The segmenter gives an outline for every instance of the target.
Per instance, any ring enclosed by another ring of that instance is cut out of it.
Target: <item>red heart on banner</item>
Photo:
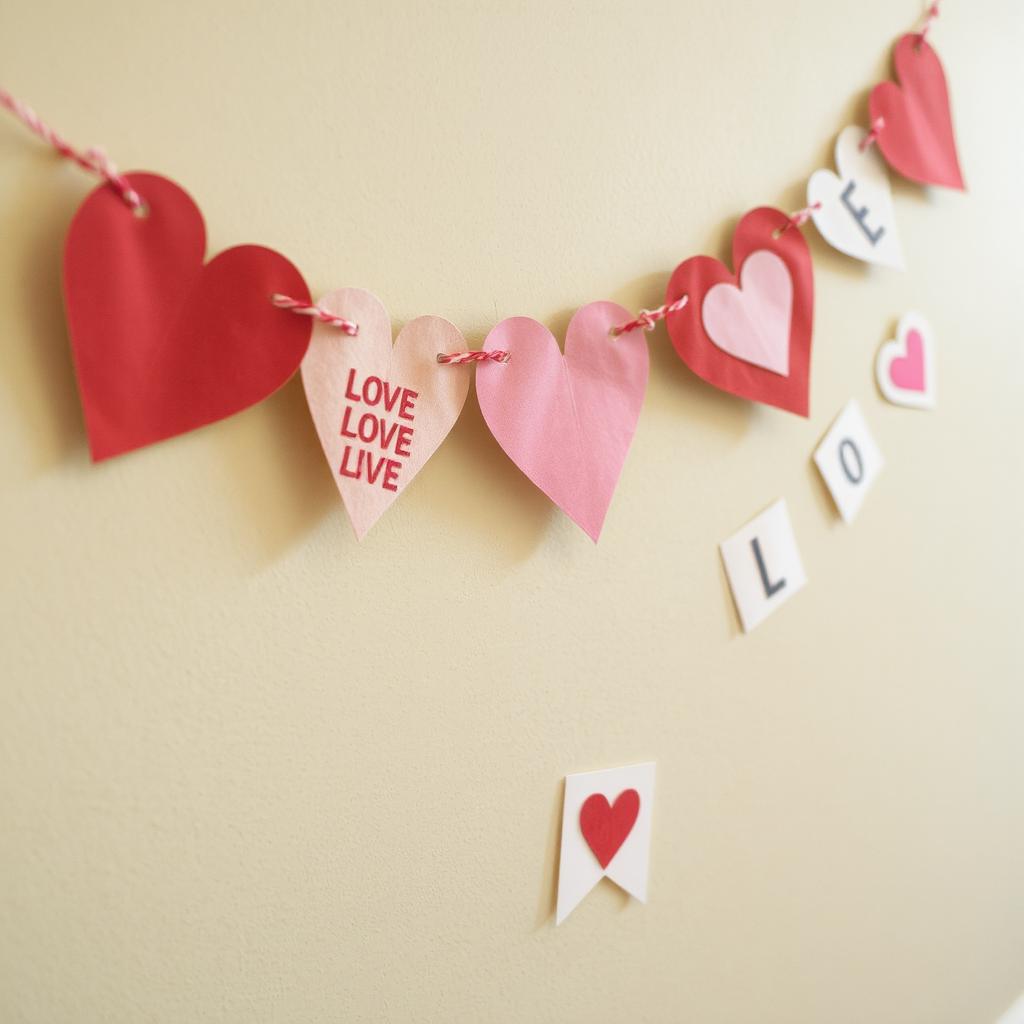
[[[915,181],[963,190],[965,186],[959,164],[945,75],[938,54],[917,34],[909,34],[899,38],[894,51],[894,63],[899,84],[884,81],[873,88],[870,98],[870,115],[873,122],[879,118],[884,119],[884,127],[878,132],[878,144],[888,163],[904,176]]]
[[[634,789],[627,789],[620,793],[611,806],[604,794],[594,794],[588,797],[580,808],[580,826],[583,836],[602,868],[606,868],[631,832],[638,816],[640,805],[639,793]]]
[[[813,316],[813,269],[809,249],[799,229],[789,225],[789,218],[779,210],[762,206],[745,214],[734,232],[732,248],[735,275],[721,261],[703,255],[689,258],[677,267],[668,283],[666,303],[673,303],[688,295],[687,305],[667,316],[667,331],[678,354],[694,373],[721,390],[807,416],[809,409],[809,379]],[[752,256],[750,271],[744,267]]]
[[[88,195],[72,221],[64,251],[64,289],[68,322],[92,459],[98,461],[222,419],[262,400],[283,385],[297,369],[306,350],[312,327],[311,319],[274,308],[269,299],[277,291],[309,304],[309,292],[300,274],[286,258],[269,249],[249,244],[228,249],[204,265],[206,237],[202,214],[189,195],[169,179],[138,172],[127,177],[146,202],[147,216],[137,217],[112,188],[103,185]]]

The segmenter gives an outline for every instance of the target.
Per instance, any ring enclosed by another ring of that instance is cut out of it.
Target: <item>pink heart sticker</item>
[[[779,256],[768,250],[758,250],[747,257],[739,272],[739,286],[726,282],[715,285],[705,295],[702,311],[704,327],[712,342],[728,354],[783,376],[789,376],[789,339],[793,293],[793,284],[785,264]]]
[[[890,377],[894,385],[905,390],[920,392],[925,390],[924,344],[921,333],[916,328],[908,331],[905,342],[906,355],[894,357],[889,367]]]
[[[549,329],[531,318],[515,317],[502,321],[489,333],[484,347],[512,353],[507,364],[481,363],[477,373],[477,390],[481,411],[493,435],[518,468],[596,542],[598,538],[636,428],[648,378],[649,362],[646,340],[639,328],[612,339],[610,329],[631,319],[631,313],[613,302],[595,302],[578,309],[568,326],[564,357]]]
[[[358,539],[362,539],[441,445],[459,417],[469,389],[469,366],[438,364],[436,355],[465,349],[464,337],[455,325],[437,316],[422,316],[405,325],[392,346],[391,320],[378,298],[363,290],[350,288],[331,292],[319,301],[320,308],[359,324],[358,336],[350,337],[326,323],[317,323],[300,369],[307,400],[321,444]]]
[[[884,343],[879,350],[876,362],[876,378],[880,391],[891,403],[912,408],[929,409],[935,407],[937,391],[934,352],[934,334],[926,319],[918,312],[909,312],[901,318],[895,339]]]

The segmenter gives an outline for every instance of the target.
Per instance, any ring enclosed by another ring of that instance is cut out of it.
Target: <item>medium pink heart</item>
[[[578,309],[568,326],[564,357],[551,331],[533,319],[518,316],[502,321],[489,333],[484,347],[511,352],[508,363],[482,363],[477,370],[477,393],[483,416],[494,437],[519,468],[596,542],[635,431],[648,379],[649,359],[645,337],[639,329],[611,338],[610,329],[631,319],[631,313],[613,302],[595,302]]]
[[[317,322],[300,370],[308,404],[324,452],[358,539],[362,538],[401,493],[445,439],[461,413],[469,387],[469,365],[439,365],[436,355],[465,349],[464,337],[455,325],[437,316],[422,316],[405,325],[392,346],[391,320],[379,299],[364,290],[349,288],[331,292],[317,303],[322,309],[358,323],[358,335],[351,338],[328,324]]]
[[[907,333],[905,341],[905,355],[893,358],[888,369],[893,384],[904,390],[924,392],[925,388],[925,360],[923,339],[916,327]]]
[[[779,256],[768,250],[758,250],[746,258],[739,273],[739,286],[726,282],[715,285],[706,294],[702,308],[704,329],[715,345],[732,356],[785,377],[789,375],[789,339],[793,297],[793,284],[787,267]]]

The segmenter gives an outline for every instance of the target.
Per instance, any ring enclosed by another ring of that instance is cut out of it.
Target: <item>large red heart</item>
[[[870,114],[872,121],[884,118],[884,127],[878,132],[878,145],[889,164],[905,177],[921,183],[939,185],[963,190],[965,186],[959,164],[945,75],[938,55],[919,34],[909,34],[899,38],[894,51],[894,63],[899,84],[884,81],[873,88],[870,98]]]
[[[580,808],[580,829],[586,841],[602,868],[606,868],[632,830],[638,816],[640,805],[639,793],[634,789],[627,789],[620,793],[611,806],[604,794],[594,794],[588,797]]]
[[[269,249],[249,244],[228,249],[204,265],[206,242],[204,220],[193,200],[175,183],[153,174],[134,173],[127,177],[145,201],[149,215],[137,218],[113,189],[101,185],[86,198],[72,221],[64,251],[64,289],[70,335],[92,458],[97,461],[182,433],[226,417],[268,397],[296,371],[308,346],[312,322],[272,306],[269,296],[278,291],[308,304],[309,292],[299,272],[286,258]]]
[[[705,256],[691,257],[677,267],[668,283],[666,303],[674,303],[686,295],[689,300],[683,308],[667,315],[667,329],[676,351],[693,372],[715,387],[743,398],[763,402],[807,417],[809,410],[809,379],[813,316],[813,269],[809,249],[799,229],[789,226],[787,215],[778,210],[762,206],[747,213],[739,222],[732,240],[734,275],[720,260]],[[724,284],[736,288],[742,283],[744,262],[755,253],[773,254],[761,259],[777,267],[780,259],[792,283],[788,339],[788,365],[785,373],[731,354],[713,340],[706,329],[705,298],[711,289]]]

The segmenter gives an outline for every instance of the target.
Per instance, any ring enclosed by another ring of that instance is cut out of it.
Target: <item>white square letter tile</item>
[[[744,631],[749,632],[805,585],[806,577],[784,500],[780,499],[719,546],[720,551]]]
[[[851,399],[833,424],[814,454],[814,460],[844,521],[849,524],[854,520],[867,494],[885,462],[869,430],[856,400]]]

